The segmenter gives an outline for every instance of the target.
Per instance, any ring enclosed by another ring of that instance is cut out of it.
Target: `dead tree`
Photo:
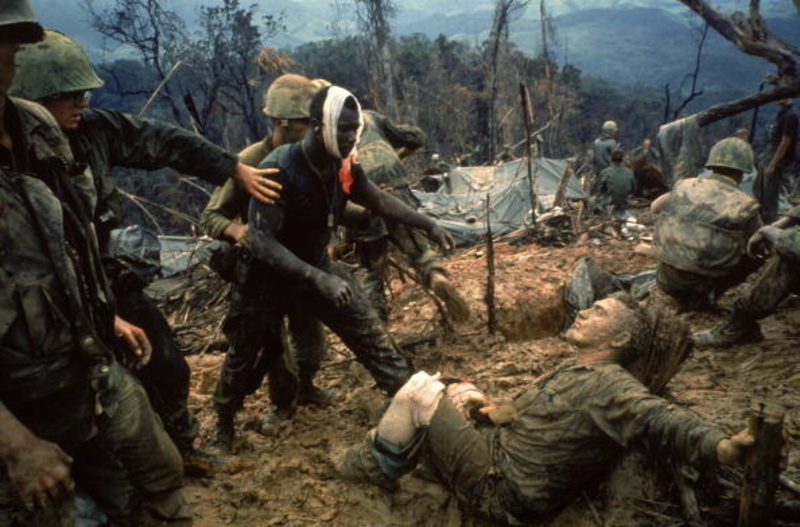
[[[685,5],[701,17],[722,36],[746,54],[760,57],[775,65],[776,71],[768,76],[765,80],[771,87],[759,93],[716,105],[695,114],[701,127],[706,125],[771,102],[800,95],[800,50],[769,32],[760,13],[760,0],[750,0],[748,15],[737,11],[729,15],[713,8],[704,0],[679,0]]]
[[[687,76],[684,80],[691,79],[690,93],[671,114],[671,119],[674,120],[678,119],[682,111],[690,102],[704,93],[703,89],[698,89],[698,81],[700,73],[703,50],[707,37],[709,29],[709,23],[705,22],[701,31],[696,51],[694,68],[692,73]],[[664,123],[669,122],[671,109],[670,100],[670,87],[668,83],[665,87],[666,96],[666,100],[664,112]]]
[[[355,0],[360,24],[368,39],[368,64],[370,71],[370,91],[377,94],[384,110],[388,115],[396,117],[397,104],[395,91],[392,58],[390,47],[390,36],[391,30],[389,20],[396,15],[396,4],[391,0]]]

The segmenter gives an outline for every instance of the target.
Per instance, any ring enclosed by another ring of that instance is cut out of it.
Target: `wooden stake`
[[[531,203],[531,211],[532,217],[531,230],[535,230],[538,204],[537,190],[538,186],[538,171],[533,171],[533,164],[532,141],[531,134],[533,123],[533,109],[528,89],[524,83],[520,81],[520,92],[522,103],[525,128],[526,142],[527,175],[529,184],[529,191]]]
[[[561,176],[558,188],[555,197],[554,203],[554,207],[558,207],[562,206],[565,199],[566,187],[570,177],[573,173],[571,165],[569,161],[566,161],[566,165],[564,170]]]
[[[783,423],[785,408],[778,404],[761,401],[756,401],[753,405],[749,426],[750,432],[756,440],[746,460],[737,527],[769,527],[773,513],[774,498],[778,483],[783,442]]]
[[[487,283],[485,295],[484,299],[487,307],[487,315],[488,329],[491,335],[496,333],[495,289],[495,260],[493,234],[492,232],[490,215],[491,209],[490,198],[490,194],[486,193],[485,212],[486,240]]]

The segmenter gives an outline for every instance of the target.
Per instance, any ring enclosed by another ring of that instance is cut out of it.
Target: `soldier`
[[[174,126],[113,111],[87,108],[90,92],[104,84],[96,74],[85,52],[76,42],[59,32],[47,30],[43,41],[22,48],[18,55],[18,74],[12,89],[12,94],[39,102],[53,115],[68,137],[76,161],[88,164],[93,176],[96,203],[92,212],[102,251],[106,254],[110,233],[122,226],[120,197],[110,171],[116,166],[144,169],[170,167],[219,185],[229,176],[244,185],[260,199],[272,199],[278,195],[271,190],[275,185],[270,181],[261,182],[270,171],[259,171],[236,161],[235,157],[201,137]],[[144,293],[145,283],[122,262],[107,258],[106,271],[110,277],[120,315],[143,329],[153,346],[152,361],[137,373],[170,435],[189,462],[202,461],[194,456],[193,442],[198,432],[198,424],[187,405],[189,389],[190,369],[173,336],[169,325],[153,302]]]
[[[754,193],[762,207],[761,214],[764,222],[774,222],[777,217],[780,186],[786,171],[794,161],[798,138],[798,117],[793,111],[791,98],[776,101],[780,108],[769,134],[767,148],[759,158],[758,174],[754,184]]]
[[[476,514],[501,524],[522,525],[546,518],[568,505],[585,487],[613,465],[628,447],[647,442],[699,469],[737,463],[754,439],[746,431],[729,439],[720,429],[652,394],[631,372],[646,354],[653,329],[647,314],[628,294],[618,293],[582,311],[563,337],[577,348],[577,358],[540,379],[506,408],[492,406],[488,398],[470,382],[451,382],[446,386],[438,376],[419,372],[397,392],[377,427],[368,433],[362,445],[346,454],[340,471],[345,478],[371,482],[390,491],[397,487],[396,479],[412,470],[421,458],[430,465],[461,503]],[[487,421],[489,426],[475,427],[471,417]]]
[[[597,195],[599,188],[599,175],[610,165],[612,152],[621,148],[621,145],[615,140],[618,130],[616,122],[610,120],[603,123],[601,133],[595,140],[593,144],[593,155],[594,179],[591,190],[591,195]]]
[[[392,395],[411,375],[411,364],[400,352],[377,315],[344,267],[331,262],[326,247],[347,203],[351,199],[394,221],[424,229],[432,239],[446,248],[452,247],[452,239],[439,225],[379,189],[367,180],[361,168],[350,156],[357,142],[362,124],[360,106],[354,96],[340,87],[332,86],[321,90],[313,97],[310,109],[310,128],[301,142],[280,146],[270,154],[261,166],[281,169],[278,180],[282,185],[282,197],[275,205],[263,206],[251,201],[249,214],[251,247],[258,264],[258,294],[261,302],[260,323],[266,344],[263,353],[270,361],[278,360],[281,351],[280,334],[281,321],[292,299],[298,299],[306,312],[316,316],[341,338],[373,375],[379,388]],[[247,379],[226,370],[227,359],[221,374],[219,390],[243,395]]]
[[[615,217],[620,220],[625,220],[627,216],[627,210],[628,198],[636,192],[636,182],[633,172],[627,167],[623,165],[624,153],[620,150],[615,150],[611,156],[611,165],[600,173],[598,185],[598,196],[594,204],[599,207],[611,206]]]
[[[679,181],[671,192],[657,199],[651,207],[654,212],[661,211],[655,227],[654,240],[657,263],[657,283],[661,289],[675,298],[684,309],[692,310],[713,304],[718,296],[731,287],[741,282],[757,267],[757,263],[746,254],[746,242],[761,226],[758,203],[738,187],[742,174],[752,170],[753,155],[751,146],[740,139],[731,137],[717,142],[710,151],[706,167],[713,170],[709,178],[691,178]]]
[[[431,248],[427,237],[420,231],[386,221],[378,217],[367,217],[365,228],[357,229],[357,251],[361,264],[367,271],[364,283],[365,293],[384,321],[388,320],[387,302],[384,289],[385,276],[388,265],[388,242],[390,241],[404,253],[424,284],[432,290],[444,303],[451,317],[458,322],[465,322],[470,316],[469,306],[449,280],[446,270],[441,265],[437,255]],[[417,127],[397,124],[381,114],[369,110],[363,112],[364,128],[358,146],[358,159],[368,179],[416,210],[420,205],[409,189],[408,174],[401,160],[424,146],[425,133]]]
[[[722,347],[761,340],[762,336],[758,321],[774,312],[778,305],[791,293],[800,293],[800,275],[795,271],[800,263],[800,228],[791,226],[800,224],[800,205],[787,212],[786,216],[771,225],[762,227],[748,242],[748,253],[754,258],[763,252],[772,253],[750,288],[735,301],[732,313],[726,320],[709,330],[698,332],[694,337],[695,343],[701,346]]]
[[[222,374],[245,380],[246,387],[234,386],[234,381],[218,383],[214,398],[218,416],[214,446],[223,452],[230,451],[233,437],[233,417],[240,408],[244,397],[259,387],[265,374],[269,369],[269,390],[273,406],[264,421],[263,433],[293,417],[296,404],[328,404],[333,392],[320,389],[313,384],[313,379],[320,366],[325,350],[324,329],[319,321],[298,305],[291,306],[284,342],[289,348],[281,360],[274,364],[255,360],[260,349],[265,346],[263,329],[260,325],[261,298],[258,293],[261,276],[251,254],[247,218],[249,195],[237,184],[231,180],[213,194],[201,217],[201,226],[209,236],[237,244],[218,257],[226,269],[219,269],[231,282],[230,307],[223,326],[229,345]],[[308,128],[310,101],[317,88],[304,75],[286,74],[273,81],[265,95],[264,112],[272,122],[272,133],[262,140],[247,147],[239,153],[240,162],[256,167],[274,148],[303,139]]]
[[[67,142],[53,117],[43,108],[27,101],[6,97],[14,76],[15,55],[20,44],[39,41],[44,36],[27,0],[0,1],[0,208],[3,212],[0,224],[0,437],[0,525],[15,527],[38,525],[74,526],[73,490],[76,481],[97,498],[115,500],[112,506],[128,513],[118,517],[110,513],[112,525],[191,525],[191,514],[181,493],[182,473],[181,457],[150,407],[145,392],[117,362],[108,345],[120,329],[119,318],[114,316],[88,209],[89,197],[81,192],[91,185],[81,185],[84,175],[74,163]],[[131,517],[130,496],[105,480],[100,480],[81,470],[96,461],[102,448],[108,448],[121,463],[141,502],[141,518]],[[142,341],[121,353],[133,354],[132,364],[146,364],[148,350]]]

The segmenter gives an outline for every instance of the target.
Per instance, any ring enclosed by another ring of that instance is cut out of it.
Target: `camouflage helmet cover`
[[[275,80],[268,89],[265,95],[265,105],[263,110],[265,114],[272,118],[279,119],[308,119],[310,115],[310,104],[316,89],[310,80],[302,75],[292,74],[284,74]]]
[[[719,141],[712,147],[706,165],[707,168],[711,168],[720,167],[734,169],[746,173],[753,170],[754,153],[752,148],[747,142],[736,137],[729,137]]]
[[[0,0],[0,43],[24,44],[36,42],[42,39],[44,34],[44,30],[37,20],[29,0]]]
[[[602,128],[602,132],[609,133],[617,132],[618,128],[617,124],[616,122],[612,120],[608,120],[603,123]]]
[[[23,46],[17,54],[17,69],[15,81],[10,91],[12,95],[34,101],[64,93],[95,89],[101,87],[105,84],[96,74],[86,53],[80,45],[62,33],[52,30],[45,30],[45,39],[38,43]]]
[[[314,86],[315,92],[323,88],[330,86],[332,86],[332,83],[326,79],[322,78],[316,78],[311,81],[313,86]]]

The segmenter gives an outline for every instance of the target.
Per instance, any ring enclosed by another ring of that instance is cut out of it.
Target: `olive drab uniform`
[[[375,433],[369,433],[363,444],[354,451],[356,461],[373,482],[412,471],[418,459],[429,465],[462,504],[478,515],[501,524],[522,525],[544,519],[568,505],[585,488],[608,470],[627,448],[650,444],[698,469],[715,468],[717,463],[716,444],[726,436],[721,430],[663,399],[653,395],[623,367],[611,362],[588,365],[567,365],[544,377],[510,404],[513,418],[505,425],[475,427],[459,413],[447,397],[443,398],[421,439],[418,456],[391,475],[381,468],[382,454],[376,449]]]
[[[379,217],[359,218],[359,214],[366,214],[357,207],[349,206],[344,222],[350,227],[355,226],[356,248],[361,264],[367,271],[364,283],[365,293],[384,321],[388,320],[387,302],[384,291],[385,275],[388,265],[388,242],[390,241],[403,252],[423,283],[430,284],[431,273],[435,271],[446,274],[430,244],[427,236],[420,230],[388,222]],[[363,111],[364,127],[358,146],[358,159],[369,180],[416,210],[420,205],[409,188],[408,173],[397,152],[401,148],[415,151],[424,145],[426,137],[422,130],[414,126],[396,124],[381,114],[368,110]]]
[[[727,289],[743,281],[755,268],[755,264],[746,254],[746,244],[751,235],[761,226],[758,203],[738,187],[732,179],[718,174],[706,178],[692,178],[680,181],[675,186],[656,223],[654,236],[657,264],[657,282],[661,289],[684,303],[684,307],[691,308],[712,300]]]
[[[598,197],[594,204],[597,206],[612,206],[615,214],[619,216],[623,216],[627,208],[628,197],[635,193],[637,187],[633,171],[624,165],[612,165],[600,172],[598,187]]]
[[[603,171],[611,165],[611,155],[613,151],[619,149],[620,145],[614,137],[614,132],[604,130],[602,134],[594,140],[592,147],[593,159],[593,166],[594,172],[592,184],[590,190],[591,195],[597,195],[599,191],[600,175]]]
[[[777,115],[774,123],[770,129],[766,148],[758,158],[758,173],[753,185],[754,194],[762,207],[762,218],[765,223],[771,223],[777,219],[780,188],[783,177],[795,160],[799,129],[798,117],[790,104],[781,108]],[[764,171],[775,155],[784,136],[792,138],[788,150],[783,158],[777,164],[772,178],[765,178]]]
[[[123,466],[131,485],[138,493],[143,514],[149,518],[186,525],[191,521],[188,506],[181,495],[182,467],[180,456],[150,407],[144,391],[116,361],[107,343],[113,342],[112,328],[114,313],[90,221],[89,206],[95,199],[82,191],[94,187],[78,184],[86,174],[74,163],[67,142],[49,113],[37,104],[15,99],[6,99],[7,123],[14,142],[14,153],[0,148],[0,269],[0,398],[13,414],[38,437],[55,443],[76,459],[73,474],[77,482],[98,500],[116,500],[112,509],[124,512],[117,525],[126,525],[130,515],[130,496],[107,481],[81,474],[81,468],[96,460],[95,438],[108,448]],[[37,512],[24,511],[4,466],[0,470],[0,524],[14,526],[31,525]],[[66,515],[61,524],[70,525]]]

